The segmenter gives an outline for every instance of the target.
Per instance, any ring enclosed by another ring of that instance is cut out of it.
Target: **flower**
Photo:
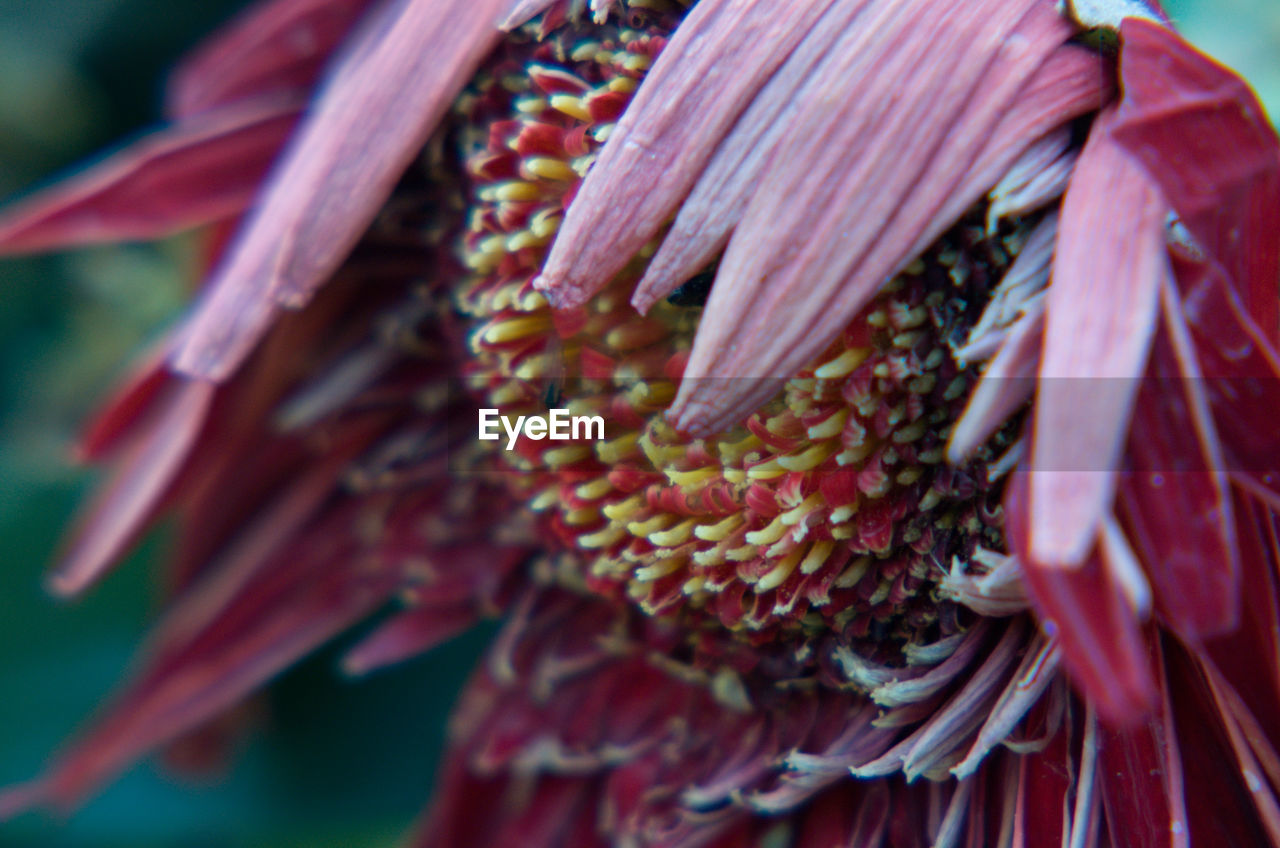
[[[490,612],[507,623],[458,704],[441,789],[417,836],[420,845],[1280,844],[1277,607],[1280,490],[1274,476],[1280,291],[1280,145],[1247,86],[1187,45],[1146,4],[989,0],[808,0],[597,3],[527,2],[412,0],[382,4],[274,0],[207,47],[177,76],[171,129],[9,213],[0,235],[11,250],[151,234],[243,216],[192,313],[90,429],[83,451],[117,465],[53,581],[68,593],[89,585],[159,513],[176,510],[185,521],[172,579],[180,591],[154,636],[138,679],[42,780],[10,793],[4,806],[72,802],[133,758],[207,721],[308,651],[400,596],[403,603],[346,660],[360,674],[432,646]],[[471,438],[477,403],[516,416],[559,404],[608,419],[605,439],[556,445],[525,435],[509,453]],[[254,191],[328,54],[328,78],[256,195]]]

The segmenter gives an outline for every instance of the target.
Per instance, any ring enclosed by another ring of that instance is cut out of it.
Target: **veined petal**
[[[833,0],[702,0],[686,17],[639,89],[577,193],[535,285],[559,308],[579,306],[606,284],[661,227],[683,199],[738,116]]]
[[[1129,20],[1121,28],[1123,42],[1120,64],[1124,93],[1114,130],[1115,139],[1143,164],[1204,251],[1220,262],[1244,299],[1250,314],[1272,341],[1280,337],[1280,300],[1276,293],[1280,267],[1280,140],[1253,92],[1239,76],[1195,50],[1171,30],[1142,20]]]
[[[330,55],[372,0],[269,0],[254,5],[190,54],[172,74],[166,97],[166,113],[178,119],[242,99],[281,94],[304,95],[312,86]]]
[[[558,2],[560,0],[514,0],[509,11],[499,24],[500,28],[505,31],[510,31],[520,26]]]
[[[1228,280],[1220,265],[1212,262],[1189,262],[1179,258],[1174,269],[1184,298],[1183,307],[1205,378],[1204,386],[1221,436],[1222,448],[1233,477],[1269,496],[1275,508],[1280,508],[1280,441],[1275,436],[1276,421],[1280,420],[1280,355],[1248,313],[1241,294]]]
[[[1148,371],[1139,392],[1127,451],[1135,470],[1122,473],[1118,500],[1130,538],[1138,549],[1153,586],[1158,611],[1173,631],[1191,645],[1208,636],[1233,631],[1238,623],[1240,603],[1240,561],[1223,457],[1205,393],[1204,381],[1172,282],[1167,279],[1162,287],[1163,332],[1157,334]]]
[[[1115,472],[1156,324],[1160,280],[1169,273],[1164,228],[1167,209],[1158,189],[1110,134],[1116,115],[1110,110],[1096,121],[1063,203],[1052,280],[1047,293],[1046,323],[1032,442],[1031,519],[1031,557],[1042,566],[1076,566],[1086,559],[1097,535],[1101,518],[1114,497]]]
[[[935,14],[921,15],[919,7],[873,6],[859,17],[834,52],[838,59],[824,65],[790,137],[778,148],[725,253],[671,416],[679,429],[697,435],[730,427],[763,401],[772,388],[767,379],[750,384],[704,377],[787,377],[818,353],[894,272],[920,252],[912,249],[926,231],[949,225],[936,215],[1032,72],[1066,35],[1061,20],[1042,3],[1014,3],[951,6]]]
[[[0,253],[21,253],[103,242],[152,239],[236,215],[248,207],[270,165],[298,121],[302,106],[295,98],[228,106],[153,132],[83,172],[19,202],[0,215]]]
[[[725,245],[740,220],[760,176],[780,140],[791,130],[806,87],[823,61],[835,61],[832,48],[868,4],[867,0],[833,3],[767,83],[717,149],[680,209],[672,226],[638,284],[631,303],[641,314],[710,262]]]
[[[209,292],[187,328],[185,342],[176,355],[174,367],[191,375],[221,380],[234,370],[261,337],[280,307],[300,308],[339,265],[363,233],[456,94],[500,35],[495,22],[509,0],[398,0],[380,9],[352,42],[321,97],[273,175],[261,203],[209,284]]]

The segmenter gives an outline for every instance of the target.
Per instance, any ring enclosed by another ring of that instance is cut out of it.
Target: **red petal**
[[[184,59],[170,78],[166,110],[172,117],[182,118],[242,99],[278,94],[307,95],[328,58],[370,4],[370,0],[269,0],[255,4]]]
[[[17,203],[0,215],[0,252],[20,253],[111,241],[153,239],[235,215],[248,207],[268,168],[295,125],[301,109],[295,100],[234,105],[154,132],[85,171]]]
[[[351,44],[273,176],[258,207],[209,284],[209,293],[187,329],[185,343],[174,360],[177,368],[194,376],[223,379],[234,370],[266,331],[280,307],[303,306],[347,256],[455,97],[500,35],[495,22],[508,0],[407,0],[382,6]]]
[[[533,283],[560,309],[581,305],[612,278],[646,242],[653,238],[692,187],[733,122],[824,11],[831,0],[701,0],[680,25],[614,130],[571,204],[539,278]]]
[[[1277,424],[1280,420],[1280,356],[1245,310],[1239,293],[1228,283],[1220,265],[1180,261],[1174,266],[1184,298],[1184,312],[1205,377],[1204,388],[1213,410],[1228,468],[1234,476],[1248,478],[1248,482],[1280,504],[1280,440],[1277,436]]]
[[[1151,640],[1153,662],[1160,675],[1161,710],[1141,725],[1125,730],[1102,727],[1101,766],[1102,794],[1112,844],[1142,848],[1189,848],[1189,831],[1185,801],[1185,785],[1179,746],[1173,721],[1168,682],[1164,678],[1164,659],[1158,640]]]
[[[1240,609],[1240,566],[1223,458],[1204,390],[1204,381],[1171,283],[1166,283],[1163,292],[1164,322],[1154,344],[1146,378],[1142,380],[1127,451],[1134,470],[1120,475],[1118,504],[1154,590],[1157,609],[1170,628],[1188,642],[1235,629]]]
[[[1164,227],[1166,207],[1156,187],[1126,152],[1109,137],[1115,114],[1107,111],[1095,122],[1062,205],[1052,282],[1047,292],[1045,332],[1034,415],[1032,455],[1030,554],[1038,564],[1075,567],[1087,557],[1114,495],[1115,474],[1156,322],[1160,281],[1167,271]]]
[[[1095,551],[1079,568],[1064,569],[1039,565],[1028,554],[1029,518],[1026,500],[1031,483],[1028,472],[1014,473],[1004,500],[1011,546],[1023,564],[1027,587],[1046,633],[1060,640],[1064,663],[1087,696],[1094,701],[1103,717],[1117,725],[1134,721],[1154,707],[1157,691],[1148,657],[1148,651],[1135,614],[1125,599],[1124,593]]]
[[[164,496],[184,465],[204,426],[214,395],[214,385],[190,380],[174,386],[168,397],[156,406],[150,426],[130,444],[110,482],[98,493],[73,537],[73,542],[49,581],[59,594],[74,594],[102,575],[137,538],[159,510]]]
[[[1280,332],[1280,303],[1275,290],[1280,275],[1280,140],[1255,96],[1237,75],[1195,50],[1170,29],[1140,20],[1127,20],[1121,28],[1123,43],[1119,61],[1124,92],[1115,133],[1116,139],[1140,159],[1202,248],[1223,265],[1253,317],[1271,340]]]

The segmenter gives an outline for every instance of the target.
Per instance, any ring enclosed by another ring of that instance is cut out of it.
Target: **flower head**
[[[404,605],[347,656],[359,673],[426,649],[490,612],[507,615],[503,631],[458,704],[442,787],[418,836],[422,845],[1051,844],[1280,843],[1277,650],[1275,421],[1280,254],[1280,147],[1253,95],[1234,75],[1192,50],[1145,4],[891,0],[632,2],[533,2],[406,0],[377,4],[275,0],[198,54],[174,85],[174,126],[71,183],[25,203],[0,224],[0,242],[14,249],[140,235],[243,216],[191,315],[89,432],[85,454],[113,457],[118,469],[53,579],[64,592],[85,587],[162,511],[185,517],[171,611],[158,628],[141,674],[88,736],[8,805],[70,801],[138,755],[209,719],[311,649],[399,596]],[[470,438],[477,403],[515,417],[557,404],[608,420],[604,439],[555,444],[524,435],[508,451]],[[326,81],[247,205],[329,50]],[[168,188],[166,202],[117,215],[141,179]]]

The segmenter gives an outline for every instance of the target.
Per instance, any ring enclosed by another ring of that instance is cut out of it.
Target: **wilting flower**
[[[8,795],[8,806],[72,802],[137,756],[207,722],[314,647],[398,598],[403,606],[347,655],[357,674],[427,649],[489,613],[507,623],[458,704],[440,790],[416,838],[421,845],[1280,845],[1280,741],[1279,468],[1280,147],[1255,98],[1234,75],[1192,50],[1145,4],[991,0],[720,0],[605,3],[418,0],[379,3],[274,0],[201,50],[174,78],[169,129],[12,211],[0,230],[9,249],[33,249],[240,221],[194,309],[90,428],[83,451],[116,467],[53,580],[63,592],[84,589],[161,513],[182,516],[171,610],[157,628],[140,675],[42,780]],[[607,421],[603,440],[475,440],[477,404],[514,418],[558,406]]]

